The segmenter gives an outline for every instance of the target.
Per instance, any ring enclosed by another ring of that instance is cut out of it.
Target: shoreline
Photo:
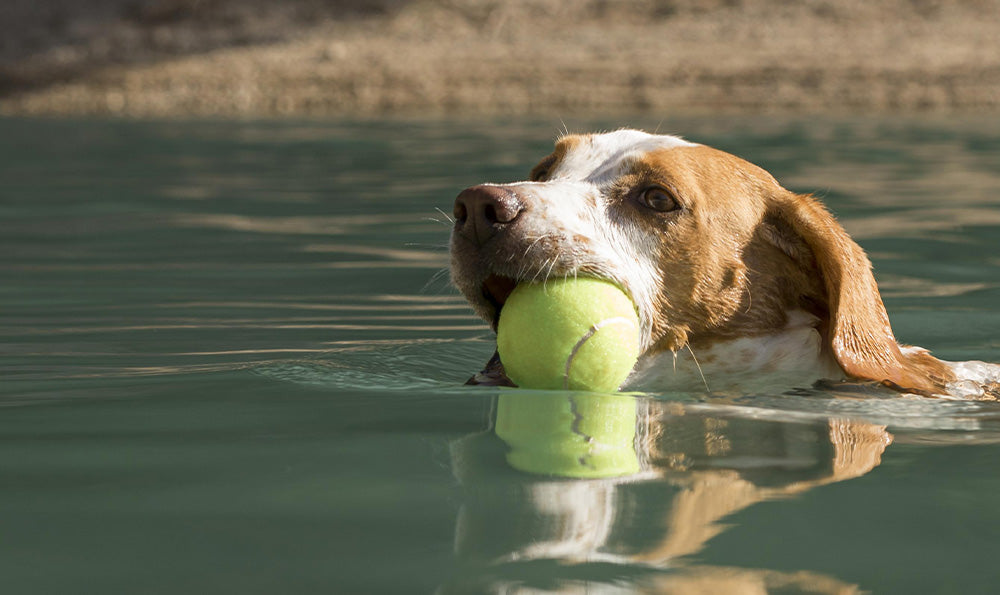
[[[105,25],[107,34],[0,62],[0,114],[11,116],[99,115],[150,118],[203,117],[327,117],[556,115],[566,117],[590,115],[805,114],[985,114],[1000,110],[1000,0],[942,1],[926,13],[914,12],[920,0],[891,0],[874,7],[859,1],[788,6],[774,0],[692,3],[696,8],[664,10],[673,3],[637,0],[585,1],[566,9],[554,0],[430,0],[396,3],[377,15],[329,15],[308,23],[285,23],[271,40],[224,28],[215,46],[184,52],[162,50],[164,38],[200,39],[191,30],[204,32],[205,16],[171,23]],[[93,48],[117,44],[115,34],[133,44],[125,60]],[[615,9],[609,14],[598,9],[607,3]]]

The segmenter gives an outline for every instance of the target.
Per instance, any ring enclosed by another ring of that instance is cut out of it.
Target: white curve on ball
[[[605,326],[612,324],[624,323],[633,326],[634,322],[625,317],[611,317],[603,320],[591,326],[589,330],[583,335],[573,347],[567,360],[564,372],[564,390],[569,390],[569,376],[573,360],[581,347],[598,331]]]

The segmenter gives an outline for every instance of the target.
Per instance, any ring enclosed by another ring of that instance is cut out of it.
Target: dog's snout
[[[490,185],[478,185],[466,189],[459,194],[455,201],[454,212],[456,231],[481,245],[492,237],[505,226],[513,222],[524,211],[524,206],[515,191],[506,187]]]

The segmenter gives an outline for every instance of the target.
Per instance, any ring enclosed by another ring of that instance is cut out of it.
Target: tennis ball
[[[582,390],[597,392],[616,392],[634,367],[640,352],[640,327],[635,307],[628,296],[614,284],[593,278],[566,278],[537,283],[523,282],[517,285],[506,301],[500,313],[497,332],[497,349],[508,377],[522,388]]]
[[[588,393],[543,393],[511,392],[499,395],[494,431],[509,447],[505,460],[514,468],[524,472],[573,478],[605,478],[631,475],[640,471],[640,463],[634,444],[637,418],[637,402],[631,396]]]

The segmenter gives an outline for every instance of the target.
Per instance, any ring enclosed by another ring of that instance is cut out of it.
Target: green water
[[[513,469],[511,447],[490,430],[497,408],[510,412],[509,391],[461,385],[492,354],[492,337],[447,284],[447,216],[456,192],[476,182],[518,180],[549,148],[562,123],[545,121],[336,123],[7,121],[0,121],[0,573],[8,593],[507,593],[729,592],[758,588],[779,592],[983,593],[996,591],[1000,514],[1000,405],[904,398],[878,391],[802,389],[722,399],[703,394],[623,395],[609,407],[581,395],[542,394],[511,419],[531,419],[555,438],[517,447],[558,448],[575,436],[558,421],[570,407],[627,424],[599,429],[610,442],[638,445],[585,477],[563,478]],[[727,149],[763,165],[792,189],[819,193],[872,256],[897,336],[948,359],[1000,360],[1000,123],[995,119],[939,120],[706,119],[568,122],[576,130],[637,126],[655,128]]]

